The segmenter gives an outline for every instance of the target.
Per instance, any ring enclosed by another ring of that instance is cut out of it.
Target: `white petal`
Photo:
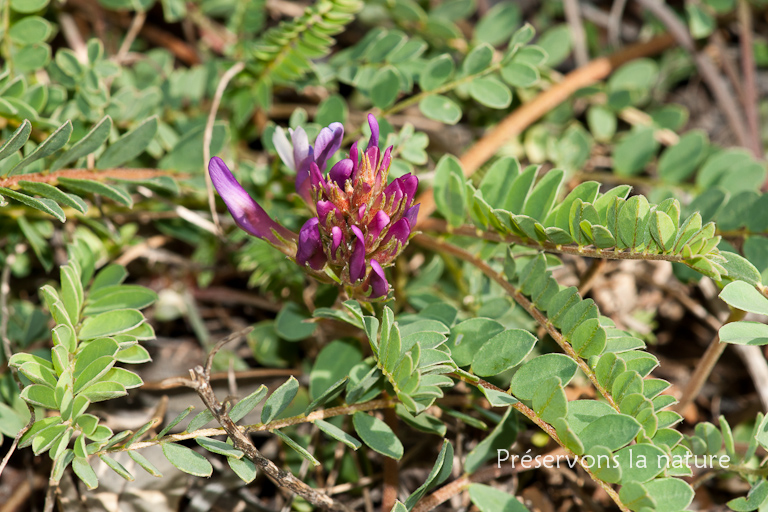
[[[278,126],[273,134],[272,141],[277,151],[279,156],[286,166],[295,171],[296,171],[296,164],[294,158],[294,151],[282,127]]]

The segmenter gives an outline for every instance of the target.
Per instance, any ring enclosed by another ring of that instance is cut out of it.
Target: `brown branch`
[[[267,378],[297,376],[303,374],[300,368],[291,369],[271,368],[257,368],[248,370],[234,372],[234,377],[238,379],[245,379],[258,378],[262,379]],[[147,390],[151,391],[172,389],[186,386],[187,376],[179,377],[170,377],[157,381],[145,382],[141,387],[142,390]],[[229,372],[218,372],[210,374],[210,381],[223,380],[229,378]]]
[[[389,457],[385,457],[383,463],[384,482],[382,495],[381,512],[390,512],[394,506],[397,499],[397,495],[399,480],[399,472],[398,461]],[[384,412],[384,418],[386,423],[392,430],[396,436],[398,432],[398,419],[394,409],[386,409]]]
[[[438,232],[470,237],[496,242],[521,245],[558,254],[567,254],[598,259],[623,260],[666,261],[677,262],[685,262],[684,258],[680,255],[658,254],[648,254],[641,252],[632,252],[617,250],[603,250],[593,247],[560,245],[549,242],[541,242],[512,235],[500,235],[494,232],[480,230],[471,225],[467,225],[449,229],[447,222],[439,219],[427,218],[419,224],[420,230]]]
[[[436,251],[450,254],[470,263],[479,269],[487,276],[498,284],[549,333],[552,338],[568,356],[572,358],[598,391],[614,409],[619,410],[618,406],[609,392],[598,382],[595,374],[589,366],[574,350],[564,337],[542,312],[533,305],[530,300],[526,297],[503,276],[494,270],[486,263],[474,255],[463,249],[419,233],[412,239],[415,243]]]
[[[682,411],[692,403],[699,394],[704,384],[708,379],[717,362],[727,346],[726,343],[721,342],[718,334],[713,338],[685,387],[678,403],[674,405],[672,409],[678,412]],[[745,316],[745,312],[741,310],[732,309],[730,315],[723,325],[741,320]]]
[[[496,151],[513,137],[523,132],[526,128],[563,102],[580,89],[593,84],[607,77],[610,73],[621,65],[634,59],[656,54],[671,46],[674,40],[670,35],[662,35],[647,42],[630,46],[610,56],[592,60],[589,64],[568,74],[563,81],[544,91],[532,100],[520,106],[480,139],[461,156],[461,161],[466,177],[470,176],[483,164],[496,153]],[[435,209],[433,190],[427,190],[420,195],[415,202],[421,203],[419,220],[426,219]]]
[[[101,181],[108,179],[131,180],[144,180],[162,176],[168,176],[180,179],[188,177],[188,175],[177,173],[170,171],[142,168],[130,169],[117,168],[93,171],[85,169],[64,169],[50,173],[33,173],[13,176],[0,179],[0,187],[9,188],[18,188],[18,182],[23,181],[38,182],[55,184],[59,178],[68,178]]]
[[[696,45],[687,28],[667,4],[659,0],[636,0],[640,5],[661,21],[680,46],[690,53],[699,71],[726,118],[740,145],[744,147],[749,147],[749,139],[741,111],[709,56],[702,52],[697,51]]]
[[[241,451],[259,468],[281,487],[301,496],[311,504],[324,510],[343,512],[349,512],[348,507],[329,496],[312,488],[289,472],[282,470],[270,460],[264,457],[253,444],[247,434],[237,426],[229,416],[225,407],[217,400],[208,380],[210,369],[199,366],[193,370],[194,381],[190,383],[197,392],[204,404],[227,433],[236,448]],[[215,354],[215,349],[210,354]]]
[[[757,159],[763,159],[763,154],[760,129],[758,95],[756,83],[753,43],[753,23],[751,7],[747,0],[739,0],[738,11],[739,22],[741,27],[740,42],[741,50],[740,54],[743,80],[744,103],[744,109],[749,130],[750,140],[749,148]]]

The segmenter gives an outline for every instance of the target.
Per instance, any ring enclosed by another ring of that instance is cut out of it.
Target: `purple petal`
[[[400,202],[403,197],[402,183],[400,179],[397,179],[393,181],[385,188],[384,193],[388,199],[394,196],[394,200],[392,204],[396,205]]]
[[[351,177],[354,169],[354,165],[351,159],[342,159],[332,167],[329,173],[329,177],[339,186],[341,190],[344,190],[346,181]]]
[[[358,210],[358,220],[362,220],[366,212],[367,206],[367,204],[364,204],[360,206]]]
[[[239,227],[254,236],[267,240],[276,245],[282,245],[281,241],[276,237],[272,230],[276,231],[284,238],[291,240],[296,238],[295,234],[273,221],[263,209],[245,190],[235,178],[221,158],[213,157],[209,163],[209,173],[214,186],[225,203],[230,213]]]
[[[370,240],[376,240],[379,236],[384,228],[388,225],[390,221],[390,217],[383,211],[379,210],[368,225],[368,235]]]
[[[312,189],[319,188],[324,188],[324,178],[318,166],[315,162],[311,162],[309,168],[310,181]]]
[[[413,198],[418,187],[418,179],[416,176],[409,173],[397,179],[401,180],[403,193],[409,200]]]
[[[389,146],[385,151],[382,158],[379,170],[384,171],[389,169],[391,162],[391,153],[393,149],[393,146]]]
[[[335,122],[322,129],[315,142],[315,160],[319,168],[324,172],[327,161],[341,146],[344,131],[342,123]]]
[[[379,263],[373,259],[371,261],[371,271],[369,281],[370,288],[372,289],[370,297],[372,299],[382,297],[387,295],[389,291],[389,286],[383,269]]]
[[[334,226],[331,230],[332,241],[331,252],[332,257],[337,257],[336,253],[338,249],[341,245],[344,240],[344,236],[342,231],[340,227]]]
[[[361,279],[365,276],[365,244],[362,232],[357,226],[352,226],[351,229],[356,238],[355,245],[352,251],[349,263],[349,269],[350,279],[353,283]]]
[[[297,163],[295,188],[298,193],[309,205],[312,201],[310,190],[310,183],[309,179],[310,173],[310,166],[313,162],[314,159],[312,146],[309,146],[307,157],[301,163]]]
[[[410,226],[412,227],[416,225],[418,220],[418,215],[420,204],[417,204],[407,209],[403,217],[405,219],[408,221]]]
[[[367,117],[371,133],[367,149],[378,146],[379,138],[379,126],[376,117],[372,114],[369,113]]]
[[[405,244],[410,236],[411,230],[411,225],[406,218],[402,218],[390,227],[382,243],[383,246],[388,243],[393,237],[401,244]]]
[[[334,204],[331,201],[319,200],[316,205],[318,217],[321,223],[324,225],[326,224],[329,214],[338,212]]]
[[[320,270],[325,264],[326,260],[326,256],[323,251],[318,219],[315,217],[306,221],[300,230],[296,258],[296,263],[302,267],[308,264],[313,270]]]
[[[378,169],[378,165],[380,156],[380,151],[378,147],[369,147],[365,153],[370,163],[371,168],[374,170]]]

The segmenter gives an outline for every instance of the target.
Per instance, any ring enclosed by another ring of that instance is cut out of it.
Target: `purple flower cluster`
[[[387,184],[392,146],[382,153],[378,147],[379,127],[375,117],[369,113],[368,119],[371,135],[366,150],[360,152],[354,142],[348,157],[339,161],[324,175],[328,160],[340,148],[343,137],[343,125],[334,123],[322,129],[313,146],[309,145],[307,134],[300,128],[290,131],[291,143],[282,128],[276,131],[272,141],[285,165],[296,171],[296,191],[317,213],[302,226],[298,235],[273,221],[241,186],[220,158],[214,156],[208,166],[213,183],[239,227],[251,234],[267,241],[293,258],[296,263],[313,271],[331,270],[339,280],[349,288],[351,295],[371,300],[386,297],[389,291],[389,285],[383,269],[391,264],[407,243],[417,219],[419,205],[412,205],[419,179],[409,173]]]

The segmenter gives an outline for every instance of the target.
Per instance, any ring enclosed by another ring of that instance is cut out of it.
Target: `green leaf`
[[[53,132],[47,139],[42,142],[28,155],[23,159],[13,168],[9,174],[11,176],[19,173],[23,168],[40,159],[49,156],[63,147],[68,141],[71,135],[73,129],[71,121],[68,120]]]
[[[74,392],[78,393],[85,388],[96,381],[110,370],[115,363],[115,359],[111,356],[104,356],[96,359],[85,368],[82,371],[76,378],[74,384]]]
[[[29,138],[32,130],[31,124],[29,120],[25,119],[21,124],[6,141],[0,149],[0,161],[4,160],[22,148]]]
[[[210,463],[205,457],[194,451],[184,446],[174,443],[167,442],[161,444],[163,453],[172,465],[184,472],[195,476],[206,477],[211,476],[213,469]]]
[[[353,414],[353,423],[355,430],[364,443],[377,452],[388,457],[398,460],[403,456],[403,447],[400,441],[387,424],[367,413],[357,411]]]
[[[559,418],[565,417],[567,413],[567,399],[561,382],[558,377],[553,377],[542,382],[533,395],[532,406],[535,412],[546,422],[551,423]]]
[[[435,171],[435,177],[433,185],[435,202],[438,211],[453,225],[458,225],[462,224],[465,217],[466,191],[462,166],[458,159],[452,155],[444,155],[437,164]]]
[[[234,422],[239,421],[254,409],[267,395],[268,389],[265,385],[261,385],[252,393],[241,400],[231,408],[229,415]],[[194,428],[198,428],[205,424],[204,423]],[[192,426],[192,422],[190,422],[190,426]]]
[[[421,112],[428,118],[451,125],[455,124],[462,118],[462,111],[459,105],[449,98],[441,95],[432,95],[426,97],[420,101],[419,106]]]
[[[239,459],[243,457],[244,453],[225,442],[205,437],[196,437],[195,439],[198,444],[210,452]]]
[[[127,271],[124,266],[118,264],[112,263],[101,269],[92,282],[90,289],[92,293],[105,287],[121,284],[127,276]]]
[[[363,359],[360,349],[355,345],[338,340],[334,340],[323,348],[317,356],[310,372],[309,394],[312,400],[317,399],[336,383],[348,376],[351,369]]]
[[[96,151],[108,139],[112,126],[112,120],[110,116],[105,116],[81,139],[55,161],[51,166],[50,171],[53,172],[78,159],[86,156]]]
[[[603,446],[612,451],[618,450],[632,441],[640,431],[641,426],[633,417],[621,414],[610,414],[596,419],[587,425],[578,435],[584,445],[585,450],[589,451],[593,446]]]
[[[83,397],[92,403],[103,401],[125,396],[127,392],[124,386],[116,382],[106,382],[98,382],[86,388],[79,393],[79,396]]]
[[[743,281],[734,281],[725,286],[725,287],[718,296],[732,307],[746,311],[762,315],[768,315],[768,299],[766,298],[751,285]]]
[[[84,201],[77,196],[72,194],[68,194],[47,183],[24,181],[23,180],[18,182],[19,187],[26,192],[35,194],[52,200],[58,203],[74,208],[84,214],[87,210],[87,206]]]
[[[486,173],[480,184],[479,189],[487,203],[494,208],[503,208],[506,202],[507,195],[512,189],[513,183],[520,173],[520,165],[516,158],[510,157],[502,157],[493,163]]]
[[[156,115],[145,120],[133,129],[122,136],[108,147],[95,164],[98,169],[105,169],[118,167],[141,154],[153,140],[158,128],[158,119]]]
[[[601,105],[593,105],[588,108],[586,115],[589,128],[595,139],[601,142],[607,142],[611,140],[616,133],[617,121],[616,115],[612,111],[606,107]]]
[[[408,498],[405,503],[405,507],[410,510],[418,503],[428,490],[440,484],[447,479],[450,475],[453,464],[454,452],[453,447],[449,441],[444,440],[442,448],[432,469],[422,485],[413,492]]]
[[[475,354],[472,363],[472,371],[477,375],[483,377],[496,375],[521,363],[530,352],[538,339],[529,332],[518,328],[501,332],[485,342]]]
[[[654,478],[664,471],[665,467],[664,458],[665,452],[660,448],[651,444],[635,444],[623,448],[616,452],[615,456],[619,462],[622,469],[621,482],[622,485],[632,482],[644,483]]]
[[[603,352],[607,344],[607,335],[605,330],[600,324],[599,319],[588,319],[579,325],[573,332],[569,340],[577,354],[583,358],[599,355]]]
[[[617,224],[618,228],[618,238],[624,243],[624,247],[628,247],[634,252],[641,250],[645,247],[645,234],[650,217],[650,207],[647,199],[643,196],[634,196],[627,200],[624,204],[620,211]]]
[[[594,475],[599,479],[605,482],[613,483],[617,483],[621,480],[623,472],[623,467],[614,460],[611,451],[602,446],[597,446],[592,448],[589,452],[581,457],[583,462],[587,456],[590,463],[592,463],[591,468]]]
[[[320,463],[311,453],[298,443],[280,430],[271,430],[270,432],[276,435],[285,443],[295,451],[303,458],[310,462],[315,467],[322,465]]]
[[[512,407],[508,407],[504,415],[492,432],[481,441],[472,451],[467,454],[464,465],[464,469],[467,473],[471,474],[478,470],[487,460],[493,457],[498,457],[498,450],[503,449],[508,449],[515,441],[518,430],[518,426],[516,414]]]
[[[534,86],[540,79],[540,74],[537,68],[527,63],[513,61],[504,65],[501,69],[501,76],[510,86],[524,88]]]
[[[98,456],[103,462],[120,476],[128,481],[134,481],[134,477],[124,466],[114,459],[108,455],[103,454]]]
[[[650,233],[653,239],[665,253],[673,248],[677,233],[677,225],[665,212],[656,210],[651,214],[649,227]]]
[[[240,459],[228,458],[227,460],[230,467],[244,482],[249,483],[253,481],[258,473],[253,462],[245,458]]]
[[[98,487],[98,479],[87,458],[83,457],[75,457],[72,462],[72,466],[75,473],[90,491]]]
[[[562,354],[551,353],[539,356],[525,363],[514,375],[511,382],[511,388],[512,392],[518,399],[525,400],[532,400],[537,390],[545,381],[554,376],[559,377],[565,386],[574,376],[578,367],[576,363],[570,358]]]
[[[693,130],[684,134],[676,145],[670,147],[664,151],[659,159],[658,168],[658,174],[662,179],[671,183],[679,183],[685,180],[700,166],[707,154],[708,139],[705,132],[698,130]]]
[[[65,177],[58,177],[57,180],[59,184],[80,194],[85,194],[89,193],[98,194],[130,207],[133,205],[133,201],[129,193],[122,186],[108,184],[93,180],[69,178]]]
[[[755,345],[760,346],[768,344],[768,325],[758,322],[743,321],[729,323],[720,328],[719,334],[721,342],[742,345]]]
[[[452,57],[448,54],[443,54],[430,60],[424,69],[419,75],[419,84],[422,90],[427,91],[434,90],[451,78],[454,72],[454,63]]]
[[[571,53],[572,45],[572,41],[570,29],[567,25],[561,24],[553,27],[544,32],[536,42],[546,53],[548,57],[545,64],[550,67],[555,67],[562,63]]]
[[[521,17],[520,7],[514,3],[508,4],[504,3],[500,3],[488,10],[478,22],[474,29],[473,38],[473,42],[483,42],[494,46],[499,44],[511,36],[514,30],[520,25]]]
[[[158,433],[157,438],[162,438],[167,434],[177,425],[185,418],[189,415],[194,408],[194,406],[189,406],[184,410],[180,413],[172,420]]]
[[[298,381],[292,376],[276,390],[272,394],[266,401],[263,407],[261,415],[261,420],[263,424],[268,424],[279,416],[288,406],[297,394],[299,387]]]
[[[637,128],[619,141],[613,152],[613,160],[615,173],[622,176],[628,176],[635,175],[641,172],[654,156],[660,144],[654,139],[654,130],[651,128]]]
[[[462,73],[465,75],[474,75],[480,73],[488,68],[492,64],[494,50],[491,46],[485,43],[481,43],[481,44],[472,49],[468,55],[465,58],[462,64]]]
[[[323,432],[333,439],[334,439],[343,443],[354,450],[359,449],[363,444],[355,438],[336,426],[323,420],[314,420],[314,424]]]
[[[657,503],[655,510],[658,512],[675,512],[686,509],[690,504],[694,496],[694,492],[690,485],[681,479],[675,478],[662,478],[660,479],[652,480],[644,484],[649,496]]]
[[[16,22],[11,26],[8,35],[12,41],[22,46],[42,42],[48,39],[53,30],[50,22],[38,16],[27,16]]]
[[[726,269],[728,278],[734,280],[741,280],[753,285],[759,285],[761,282],[761,275],[754,265],[745,258],[740,255],[733,252],[725,251],[719,253],[727,259],[720,264]]]
[[[34,384],[25,387],[20,396],[22,399],[31,404],[40,406],[49,409],[54,410],[58,409],[53,389],[45,385],[38,384]]]
[[[490,76],[484,76],[473,79],[469,86],[469,92],[473,99],[481,104],[491,108],[500,109],[506,108],[511,104],[512,98],[512,94],[508,87],[494,77]]]
[[[144,322],[144,317],[142,313],[135,309],[121,309],[101,313],[95,316],[86,318],[81,325],[78,335],[78,339],[85,340],[114,335],[129,331]]]
[[[399,93],[400,80],[398,75],[394,68],[390,66],[385,66],[377,71],[373,78],[370,95],[373,105],[382,109],[387,108],[395,102]]]
[[[62,222],[66,222],[66,216],[64,212],[58,204],[51,200],[46,198],[38,199],[13,190],[0,187],[0,196],[11,198],[33,208],[37,209],[55,217]]]
[[[305,322],[310,318],[297,303],[289,302],[283,306],[276,318],[275,327],[279,336],[288,341],[299,341],[309,337],[315,330],[318,324],[311,322]]]
[[[746,497],[740,497],[727,502],[727,506],[736,512],[751,512],[759,509],[768,499],[768,480],[762,479],[757,484],[752,487]]]
[[[152,290],[142,286],[134,285],[117,285],[102,288],[89,294],[89,299],[84,312],[85,316],[90,316],[108,311],[120,309],[127,309],[140,310],[154,303],[157,299],[157,294]]]
[[[484,484],[473,483],[469,487],[469,493],[472,503],[482,512],[529,512],[529,509],[526,507],[514,496],[500,490]]]
[[[146,471],[151,475],[158,478],[162,477],[162,473],[148,460],[140,453],[134,450],[127,451],[129,456]]]
[[[645,487],[641,484],[637,482],[630,482],[627,484],[622,486],[619,492],[619,498],[631,511],[652,510],[656,510],[656,503],[654,499],[650,497]]]
[[[550,212],[556,200],[563,181],[564,171],[558,169],[554,169],[548,172],[539,181],[526,199],[523,214],[542,222]]]

